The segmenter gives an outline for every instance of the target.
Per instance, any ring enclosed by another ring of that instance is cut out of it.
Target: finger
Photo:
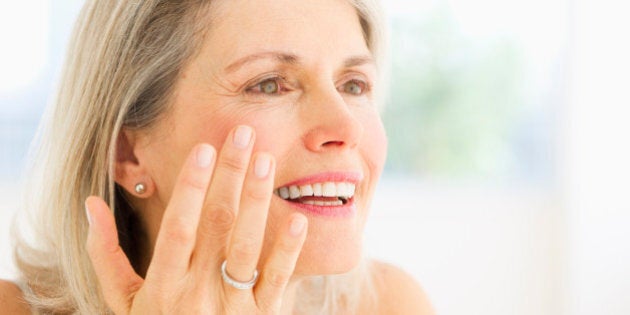
[[[231,234],[227,254],[227,261],[226,270],[231,277],[238,281],[245,282],[250,281],[257,265],[264,237],[267,217],[272,194],[275,169],[275,164],[271,155],[266,153],[258,153],[250,166],[244,185],[240,203],[239,214]]]
[[[104,201],[97,197],[89,197],[86,201],[86,211],[90,225],[86,245],[88,254],[92,263],[94,270],[100,284],[103,295],[109,307],[117,314],[127,314],[131,306],[131,298],[136,291],[141,287],[143,280],[140,276],[135,273],[128,259],[119,244],[115,221],[112,212]]]
[[[271,312],[278,311],[280,306],[285,289],[292,275],[306,236],[308,223],[306,217],[298,213],[294,213],[279,231],[278,236],[267,262],[266,263],[259,282],[255,289],[255,296],[257,305],[264,311]]]
[[[159,233],[157,238],[152,262],[147,275],[152,276],[158,276],[164,281],[180,279],[188,271],[190,260],[195,244],[200,215],[212,173],[216,154],[214,148],[207,144],[200,144],[193,149],[186,160],[178,177],[169,203],[164,213]]]
[[[254,132],[252,128],[247,126],[238,126],[230,133],[221,150],[206,199],[200,221],[194,257],[204,269],[210,268],[216,271],[221,261],[227,242],[227,238],[235,221],[241,193],[253,146]]]

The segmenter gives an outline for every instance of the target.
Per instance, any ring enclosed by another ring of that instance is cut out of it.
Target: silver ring
[[[254,269],[254,273],[253,276],[251,280],[247,282],[241,282],[236,280],[229,276],[226,270],[227,259],[226,261],[225,259],[221,266],[221,274],[224,281],[231,286],[237,289],[242,290],[247,290],[253,288],[256,283],[258,279],[258,271]]]

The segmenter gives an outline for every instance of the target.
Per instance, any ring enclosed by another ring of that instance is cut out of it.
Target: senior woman
[[[366,0],[263,0],[169,1],[93,0],[86,3],[75,30],[57,100],[46,114],[29,180],[29,208],[33,210],[35,244],[21,240],[16,243],[16,261],[22,276],[16,285],[3,281],[0,290],[2,308],[13,313],[101,314],[431,314],[426,298],[417,284],[400,269],[362,258],[362,234],[371,199],[385,161],[386,141],[376,102],[380,36],[376,4]]]

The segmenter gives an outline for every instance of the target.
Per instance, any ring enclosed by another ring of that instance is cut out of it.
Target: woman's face
[[[296,268],[296,274],[321,274],[345,272],[355,266],[361,254],[362,234],[371,198],[385,160],[386,140],[371,88],[376,79],[376,69],[365,41],[356,10],[345,0],[298,1],[290,0],[230,0],[213,3],[211,22],[200,53],[186,66],[177,84],[173,107],[166,118],[148,135],[145,148],[150,176],[157,187],[147,207],[161,209],[166,207],[177,175],[185,157],[194,145],[201,142],[210,143],[220,150],[229,131],[237,125],[251,125],[256,133],[255,151],[267,151],[276,157],[275,193],[272,198],[261,262],[273,242],[277,226],[293,212],[300,211],[309,218],[308,235]],[[317,190],[320,183],[324,192],[333,188],[334,198],[315,197],[292,201],[284,200],[280,195],[305,185]],[[348,183],[356,185],[354,196],[348,201],[338,201],[337,195],[349,195],[352,189]],[[330,201],[344,205],[325,205]]]

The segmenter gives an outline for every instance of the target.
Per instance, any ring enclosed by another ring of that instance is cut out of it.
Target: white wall
[[[385,179],[381,184],[367,230],[368,248],[373,255],[404,267],[418,279],[430,296],[439,314],[470,314],[555,315],[560,314],[562,291],[558,285],[563,251],[562,218],[552,195],[543,191],[471,186],[444,186],[434,183],[420,183],[412,181],[396,181]]]
[[[570,314],[630,314],[630,165],[630,96],[630,20],[628,16],[630,6],[627,1],[604,0],[600,1],[576,0],[575,15],[573,73],[569,91],[570,101],[566,109],[565,131],[563,145],[563,180],[566,221],[569,228],[569,240],[566,276],[568,287],[566,294],[566,307]]]

